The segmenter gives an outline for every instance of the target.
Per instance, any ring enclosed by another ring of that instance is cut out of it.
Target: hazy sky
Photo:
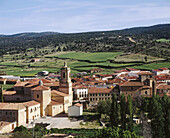
[[[146,26],[163,23],[170,23],[170,0],[0,0],[0,34],[11,34],[23,32],[31,32],[54,31],[63,33],[66,32],[85,32],[90,31],[111,30],[120,29],[129,27],[142,26]]]

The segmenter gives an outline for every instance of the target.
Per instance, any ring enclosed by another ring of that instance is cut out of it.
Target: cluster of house
[[[96,74],[92,76],[84,76],[81,78],[72,78],[73,88],[74,93],[73,97],[74,101],[78,101],[82,102],[86,101],[88,104],[88,106],[96,106],[99,101],[100,100],[104,100],[111,99],[113,93],[116,94],[116,95],[119,100],[120,96],[120,95],[124,94],[127,99],[127,95],[131,95],[133,99],[134,98],[138,96],[148,97],[152,97],[154,93],[155,94],[160,94],[158,95],[163,96],[165,93],[169,98],[170,96],[170,72],[168,68],[160,68],[156,70],[148,71],[142,71],[138,69],[128,68],[124,69],[115,71],[113,74]]]
[[[70,78],[70,69],[66,64],[61,68],[61,72],[60,81],[56,81],[55,79],[32,79],[24,81],[17,81],[12,90],[8,91],[3,91],[3,96],[4,102],[0,104],[0,132],[4,132],[13,130],[16,126],[25,125],[32,122],[34,120],[44,116],[55,116],[61,113],[68,113],[68,116],[78,116],[82,115],[83,108],[92,107],[97,105],[100,100],[104,100],[111,99],[113,93],[117,95],[118,100],[123,93],[127,99],[128,94],[134,98],[138,96],[150,97],[154,94],[158,94],[162,97],[166,93],[170,98],[170,73],[168,68],[161,68],[157,70],[147,71],[142,71],[137,69],[129,68],[124,69],[116,71],[112,74],[96,74],[92,76],[84,76],[80,78]]]
[[[73,106],[72,104],[73,100],[72,81],[71,83],[70,72],[70,68],[68,68],[66,64],[61,68],[61,77],[59,83],[52,79],[51,80],[43,79],[32,79],[24,81],[19,81],[14,85],[13,90],[7,90],[2,92],[3,94],[3,102],[0,103],[0,132],[3,133],[12,131],[16,126],[24,125],[28,124],[41,117],[48,116],[55,116],[61,113],[68,113],[69,116],[77,116],[82,115],[82,104],[76,102]]]

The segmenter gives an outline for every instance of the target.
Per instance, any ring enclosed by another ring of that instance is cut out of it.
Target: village
[[[70,69],[65,61],[63,68],[61,68],[60,75],[53,75],[53,78],[51,78],[46,74],[42,77],[31,79],[26,79],[24,80],[15,76],[8,77],[2,75],[0,79],[0,84],[7,84],[12,83],[14,84],[13,88],[5,90],[1,89],[2,95],[1,93],[0,114],[0,133],[7,133],[13,131],[15,127],[23,125],[23,126],[27,126],[36,120],[45,117],[49,116],[54,117],[60,114],[65,114],[69,117],[77,117],[83,115],[83,110],[96,107],[99,101],[104,100],[112,99],[113,92],[116,96],[118,101],[120,100],[120,96],[124,93],[126,100],[129,94],[134,100],[138,96],[147,97],[151,97],[157,94],[162,97],[164,94],[170,97],[170,73],[169,69],[165,67],[150,71],[143,71],[138,69],[128,68],[118,70],[111,74],[100,74],[101,69],[97,68],[90,70],[91,76],[84,75],[74,78],[70,76]]]

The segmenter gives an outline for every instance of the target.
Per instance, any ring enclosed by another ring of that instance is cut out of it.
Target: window
[[[31,107],[30,113],[34,112],[33,111]]]
[[[92,101],[92,98],[90,98],[90,101]]]
[[[37,98],[39,98],[39,94],[37,94]]]
[[[104,96],[103,92],[102,95],[103,96]]]
[[[10,112],[10,115],[12,115],[12,112]]]
[[[98,95],[101,96],[101,94]]]
[[[131,90],[133,90],[133,87],[131,87]]]
[[[145,95],[147,95],[147,91],[145,91]]]
[[[6,111],[6,116],[8,114]]]
[[[65,78],[65,72],[63,72],[63,78]]]

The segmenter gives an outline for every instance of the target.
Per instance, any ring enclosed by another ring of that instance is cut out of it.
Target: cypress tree
[[[170,100],[167,96],[166,93],[162,99],[161,104],[162,102],[162,109],[164,120],[164,130],[165,138],[170,138]]]
[[[121,128],[124,130],[126,130],[126,103],[124,94],[121,95],[120,106],[120,111],[121,121],[120,119],[121,124]]]
[[[152,137],[157,138],[164,138],[164,119],[162,110],[162,106],[159,99],[161,98],[157,95],[156,95],[152,97],[150,108],[149,117],[151,120],[152,136]]]
[[[0,102],[1,102],[5,101],[3,99],[3,88],[1,84],[0,95]]]
[[[118,125],[118,108],[117,99],[115,94],[113,94],[112,97],[111,112],[111,117],[110,115],[111,124],[112,128],[113,126],[117,127]]]
[[[130,95],[129,94],[127,100],[128,98],[128,106],[127,110],[129,110],[127,112],[129,116],[128,119],[128,124],[127,122],[128,126],[128,130],[132,132],[133,130],[133,108],[132,99]]]

